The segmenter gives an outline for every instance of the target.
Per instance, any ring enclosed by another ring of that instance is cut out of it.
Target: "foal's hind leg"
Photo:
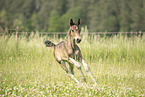
[[[68,69],[66,66],[65,61],[61,61],[60,65],[66,72],[74,81],[75,79],[75,82],[79,83],[79,82],[74,76]]]
[[[69,66],[70,73],[71,72],[74,76],[74,70],[73,72],[74,66],[75,65],[68,62]]]
[[[86,71],[88,72],[92,79],[95,83],[96,86],[97,84],[97,83],[91,72],[89,67],[85,62],[83,58],[82,59],[81,61],[80,61],[83,65]]]

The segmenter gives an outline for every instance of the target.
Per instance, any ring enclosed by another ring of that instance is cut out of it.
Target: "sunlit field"
[[[55,60],[53,56],[53,48],[45,48],[44,41],[48,39],[56,43],[66,39],[64,38],[54,39],[54,37],[44,36],[40,36],[37,34],[32,34],[28,37],[22,35],[17,37],[17,39],[15,35],[8,36],[10,35],[4,35],[0,36],[0,97],[7,96],[23,96],[27,97],[38,96],[42,96],[46,97],[53,96],[72,96],[76,97],[79,96],[83,97],[94,96],[122,96],[120,97],[127,96],[133,96],[140,97],[145,96],[145,35],[141,37],[137,36],[128,37],[125,35],[120,35],[109,37],[104,36],[103,38],[98,35],[94,35],[88,36],[86,35],[82,36],[82,43],[78,44],[81,50],[83,56],[86,62],[90,67],[92,73],[97,80],[98,86],[94,86],[94,84],[90,77],[84,69],[83,70],[85,74],[87,79],[87,83],[85,84],[82,79],[82,78],[80,73],[75,66],[74,73],[75,77],[79,80],[81,84],[77,84],[72,80],[68,76],[62,68],[58,64]]]

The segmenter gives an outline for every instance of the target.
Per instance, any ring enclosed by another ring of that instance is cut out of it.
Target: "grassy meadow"
[[[104,36],[103,38],[98,35],[94,35],[90,37],[86,35],[82,36],[82,43],[78,44],[82,52],[82,54],[86,62],[90,67],[92,73],[97,80],[98,86],[94,86],[93,82],[84,69],[83,70],[85,75],[87,79],[87,83],[83,85],[82,84],[78,85],[68,77],[63,69],[58,65],[53,56],[53,49],[45,47],[44,42],[47,38],[55,43],[65,40],[61,38],[59,39],[54,39],[53,37],[45,36],[40,36],[32,33],[29,37],[22,35],[17,38],[15,35],[4,35],[0,36],[0,97],[9,96],[23,96],[27,97],[36,96],[46,97],[51,96],[70,96],[74,97],[81,96],[79,97],[106,96],[120,96],[118,97],[131,96],[141,97],[145,96],[145,35],[141,37],[139,36],[128,37],[124,35],[120,35],[109,37]],[[75,77],[82,83],[84,83],[80,73],[75,66],[74,71]]]

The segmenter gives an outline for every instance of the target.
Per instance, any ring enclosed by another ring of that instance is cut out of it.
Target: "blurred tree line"
[[[0,0],[0,25],[2,28],[6,27],[10,28],[14,28],[19,27],[19,31],[31,31],[60,32],[67,31],[69,26],[69,21],[72,17],[75,21],[79,18],[81,18],[82,27],[83,26],[87,25],[90,32],[91,31],[103,31],[101,32],[108,31],[108,32],[115,31],[145,31],[145,0]]]

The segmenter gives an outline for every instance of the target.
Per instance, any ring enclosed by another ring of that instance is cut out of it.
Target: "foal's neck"
[[[69,47],[73,49],[76,43],[75,42],[75,41],[71,35],[71,32],[69,28],[68,34],[67,43]]]

